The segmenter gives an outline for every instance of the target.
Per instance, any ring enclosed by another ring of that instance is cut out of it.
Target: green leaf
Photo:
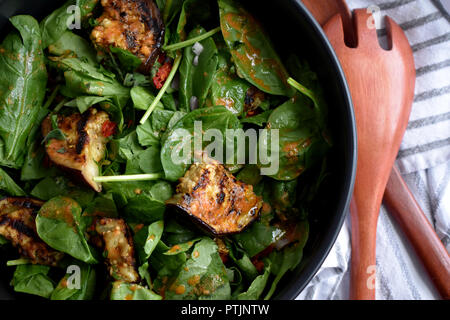
[[[262,154],[269,154],[273,157],[278,157],[279,161],[279,167],[277,173],[269,176],[278,180],[292,180],[296,178],[306,170],[313,166],[321,163],[329,147],[323,136],[317,120],[316,112],[306,103],[304,99],[297,98],[286,102],[273,111],[268,120],[268,136],[267,143],[260,143]],[[279,138],[278,150],[272,150],[271,145],[271,130],[278,130]]]
[[[49,57],[50,61],[56,61],[60,60],[60,57],[67,57],[69,53],[75,56],[73,57],[83,60],[85,59],[89,64],[93,65],[97,65],[96,52],[89,42],[83,38],[77,35],[70,31],[65,31],[61,36],[58,41],[52,44],[48,47],[49,54],[56,56],[59,58]]]
[[[155,96],[148,90],[142,87],[138,86],[131,88],[130,94],[135,108],[139,110],[143,110],[146,111],[151,104],[155,99]],[[163,103],[159,102],[157,104],[157,108],[164,109]]]
[[[149,259],[152,253],[156,247],[161,238],[163,232],[164,226],[164,220],[160,220],[153,223],[148,226],[144,227],[134,234],[134,239],[135,245],[139,259],[142,266]]]
[[[219,62],[218,67],[214,75],[213,82],[211,88],[211,97],[213,105],[222,105],[237,115],[241,115],[244,110],[246,96],[247,90],[252,86],[245,80],[240,78],[230,70],[232,64],[229,52],[222,50],[219,53]]]
[[[195,53],[192,51],[193,45],[189,46],[184,49],[184,53],[180,68],[180,94],[179,99],[180,105],[180,109],[187,111],[191,110],[191,98],[195,96],[198,100],[198,107],[201,108],[204,104],[209,90],[212,84],[214,75],[218,62],[218,52],[215,43],[211,37],[200,42],[203,49],[198,58],[198,64],[194,65]],[[199,27],[190,32],[188,38],[193,38],[206,32],[203,28]]]
[[[65,104],[65,106],[74,107],[78,108],[79,112],[83,113],[92,106],[101,102],[108,101],[110,101],[110,99],[106,97],[88,96],[79,96]]]
[[[189,113],[179,120],[170,129],[163,138],[163,145],[161,151],[161,160],[167,181],[175,181],[183,176],[189,165],[192,161],[192,147],[191,154],[185,155],[181,152],[184,146],[192,144],[194,131],[194,123],[201,120],[203,132],[209,129],[215,129],[220,131],[225,138],[226,129],[235,129],[240,128],[240,123],[237,117],[223,106],[216,106],[218,107],[204,108],[195,110]],[[176,152],[183,161],[175,161],[172,152]],[[203,144],[207,145],[206,140]]]
[[[61,7],[54,11],[41,22],[40,27],[42,32],[42,36],[43,46],[45,48],[54,43],[57,42],[67,29],[70,24],[74,23],[73,18],[74,11],[69,8],[75,4],[80,10],[80,18],[83,19],[92,11],[98,2],[98,0],[69,0]]]
[[[247,123],[254,124],[261,127],[265,125],[268,121],[269,117],[272,112],[272,110],[268,110],[254,116],[248,117],[241,119],[241,123]]]
[[[35,197],[42,200],[47,201],[55,197],[64,195],[69,197],[75,200],[83,207],[85,207],[91,203],[94,197],[95,192],[89,188],[79,187],[73,184],[70,180],[65,177],[59,176],[55,177],[48,177],[40,181],[32,190],[30,194]]]
[[[151,197],[157,200],[164,202],[171,198],[173,194],[174,191],[172,185],[166,181],[160,181],[156,183],[151,187],[150,192]]]
[[[81,214],[82,210],[78,203],[67,197],[56,197],[45,203],[38,212],[36,219],[36,226],[39,237],[51,247],[59,251],[64,252],[81,261],[91,264],[98,262],[94,255],[93,251],[88,244],[84,236],[84,232],[81,228]]]
[[[272,244],[273,244],[282,237],[286,233],[283,230],[274,226],[271,226],[261,221],[256,221],[246,230],[239,234],[234,235],[233,237],[250,257],[254,256],[265,249]]]
[[[61,280],[58,284],[55,289],[52,293],[50,299],[53,300],[91,300],[94,296],[96,284],[96,278],[97,280],[95,269],[91,265],[83,264],[78,262],[70,266],[78,267],[80,272],[79,288],[74,287],[70,288],[68,285],[71,279],[71,276],[78,276],[77,271],[66,274]]]
[[[69,69],[63,73],[66,83],[64,88],[62,89],[62,93],[68,97],[73,98],[80,96],[88,95],[104,97],[108,98],[121,109],[123,109],[130,97],[130,90],[118,82],[111,73],[105,71],[80,60],[76,58],[67,58],[60,61],[61,65]]]
[[[54,285],[53,282],[47,275],[51,267],[39,265],[26,264],[24,265],[18,265],[14,273],[12,283],[16,292],[20,292],[40,296],[45,298],[49,298],[54,289]]]
[[[219,0],[220,21],[223,35],[226,43],[230,51],[239,74],[256,87],[265,92],[276,95],[293,96],[295,92],[287,83],[288,74],[276,52],[269,38],[264,31],[261,25],[244,9],[235,0]]]
[[[112,288],[110,298],[112,300],[162,300],[162,297],[156,294],[152,291],[146,288],[136,284],[132,284],[121,281],[116,281],[112,284]]]
[[[127,166],[125,174],[153,173],[163,172],[163,170],[160,158],[160,149],[157,147],[151,146],[145,150],[139,152],[132,158],[127,161]]]
[[[258,300],[263,292],[265,287],[266,287],[267,282],[270,275],[271,265],[269,262],[265,267],[264,274],[257,276],[253,281],[249,287],[247,291],[242,293],[237,296],[237,300]]]
[[[26,196],[26,194],[14,181],[4,170],[0,168],[0,190],[4,191],[10,196]]]
[[[138,222],[145,223],[151,223],[163,219],[165,210],[165,203],[154,199],[147,195],[137,195],[137,196],[129,200],[127,204],[124,209],[124,214],[129,217]]]
[[[205,300],[222,299],[220,300],[230,299],[231,295],[231,289],[226,269],[219,255],[217,246],[214,241],[208,238],[204,238],[195,245],[192,254],[178,274],[171,282],[165,293],[166,299],[177,299],[175,300],[187,299],[191,300],[196,299]]]
[[[142,63],[140,59],[130,52],[126,50],[116,47],[110,46],[110,51],[115,54],[118,58],[121,65],[126,71],[132,72],[136,70]]]
[[[170,249],[163,253],[166,255],[175,255],[180,253],[189,251],[195,243],[202,239],[200,238],[196,239],[194,239],[186,242],[184,243],[173,245]]]
[[[300,263],[303,255],[303,246],[297,243],[297,244],[285,248],[281,251],[273,251],[270,255],[268,259],[270,260],[272,268],[271,272],[276,276],[271,286],[269,291],[264,299],[269,300],[275,291],[278,284],[282,277],[290,270],[294,270],[296,266]]]
[[[9,19],[13,25],[20,33],[14,32],[7,35],[0,47],[0,103],[1,107],[0,112],[0,165],[21,169],[27,149],[26,142],[35,124],[43,104],[47,80],[47,74],[44,62],[44,56],[41,44],[41,37],[38,22],[30,16],[15,16]]]

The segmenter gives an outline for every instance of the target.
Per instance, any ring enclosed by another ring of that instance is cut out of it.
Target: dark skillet
[[[298,0],[243,0],[243,4],[258,18],[265,27],[275,45],[277,51],[282,57],[289,53],[294,53],[306,58],[310,63],[313,70],[317,72],[324,88],[329,106],[329,116],[332,135],[334,143],[329,161],[329,168],[331,174],[322,187],[318,195],[317,204],[310,216],[310,236],[304,250],[303,260],[299,267],[283,279],[278,288],[275,299],[294,299],[308,283],[319,269],[335,241],[346,215],[353,187],[356,164],[356,135],[353,111],[350,96],[344,76],[335,54],[320,27],[314,20],[312,16]],[[50,13],[61,4],[49,0],[0,0],[0,19],[1,39],[11,30],[6,18],[18,14],[29,14],[39,19]],[[0,268],[0,299],[13,299],[30,297],[12,292],[10,284],[13,268],[6,268],[3,257],[7,253],[0,250],[1,261]]]

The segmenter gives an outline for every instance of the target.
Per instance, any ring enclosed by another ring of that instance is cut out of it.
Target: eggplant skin
[[[108,49],[111,46],[120,48],[129,51],[139,58],[147,69],[150,69],[159,53],[164,37],[164,24],[159,10],[156,4],[153,0],[102,0],[103,14],[97,19],[98,25],[91,31],[91,38],[95,45]]]
[[[101,184],[94,182],[93,178],[99,175],[99,167],[98,163],[104,158],[106,150],[106,144],[108,140],[103,134],[102,128],[107,121],[109,122],[109,117],[107,113],[103,111],[98,111],[94,108],[90,108],[82,114],[78,113],[74,113],[68,116],[57,115],[57,122],[58,127],[66,136],[66,140],[50,139],[46,144],[46,151],[51,161],[59,167],[74,175],[75,178],[85,183],[99,193],[102,189]],[[50,116],[43,120],[41,128],[44,138],[53,129]]]
[[[137,270],[137,266],[135,258],[135,253],[133,240],[129,228],[123,219],[111,218],[102,218],[96,221],[96,232],[102,237],[104,245],[107,266],[110,274],[115,280],[122,280],[131,283],[135,283],[141,280]]]
[[[252,186],[239,181],[218,162],[213,160],[209,160],[206,162],[192,164],[185,176],[181,178],[176,190],[176,194],[166,202],[167,205],[174,207],[186,213],[197,222],[200,226],[205,228],[216,236],[222,236],[241,232],[253,222],[259,215],[260,210],[262,206],[262,198],[254,194]]]
[[[0,200],[0,234],[11,242],[13,246],[18,248],[19,252],[23,257],[27,258],[34,264],[57,266],[59,261],[63,258],[64,254],[53,249],[40,239],[37,233],[35,220],[36,215],[43,203],[43,202],[31,198],[21,197],[8,197]]]

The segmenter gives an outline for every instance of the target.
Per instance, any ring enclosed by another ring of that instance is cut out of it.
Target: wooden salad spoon
[[[391,46],[390,51],[385,51],[378,46],[378,41],[375,31],[368,28],[372,23],[368,12],[356,11],[356,31],[353,27],[352,15],[344,0],[302,0],[306,6],[324,28],[341,62],[348,81],[354,104],[358,134],[358,166],[354,197],[351,208],[352,222],[352,270],[351,299],[375,299],[374,283],[376,227],[381,199],[386,181],[386,177],[391,169],[408,121],[413,97],[415,77],[414,62],[411,49],[403,32],[391,19],[387,19]],[[399,223],[414,247],[443,298],[450,298],[450,259],[448,253],[394,165],[384,195],[384,199],[389,211]],[[350,46],[356,48],[348,48],[345,43]]]

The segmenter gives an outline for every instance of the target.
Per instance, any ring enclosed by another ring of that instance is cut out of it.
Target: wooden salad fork
[[[409,190],[396,168],[392,169],[409,117],[414,94],[415,72],[413,54],[406,37],[400,27],[390,18],[386,19],[390,49],[386,51],[379,46],[377,36],[370,13],[365,10],[356,10],[353,17],[344,0],[302,0],[323,27],[340,60],[348,82],[354,105],[358,138],[358,166],[353,200],[351,204],[352,234],[351,299],[375,299],[375,267],[376,229],[379,211],[384,192],[384,199],[389,211],[397,220],[414,247],[443,298],[450,298],[450,259],[448,253]]]

